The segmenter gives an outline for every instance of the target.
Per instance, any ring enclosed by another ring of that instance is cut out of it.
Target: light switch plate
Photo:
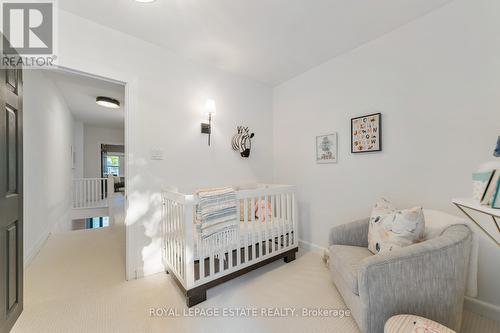
[[[162,149],[151,149],[151,160],[163,160],[164,158],[164,153]]]

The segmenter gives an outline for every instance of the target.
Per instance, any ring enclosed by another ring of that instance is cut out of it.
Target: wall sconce
[[[208,99],[205,103],[204,109],[204,113],[208,115],[209,119],[209,123],[201,123],[201,133],[206,134],[208,134],[208,144],[210,147],[211,143],[212,122],[212,116],[215,115],[216,111],[216,105],[214,100],[210,99]]]

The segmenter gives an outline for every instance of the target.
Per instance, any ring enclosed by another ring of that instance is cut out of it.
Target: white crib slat
[[[287,202],[287,221],[289,221],[290,225],[293,226],[292,213],[291,215],[292,209],[292,198],[290,194],[286,194]],[[290,246],[295,245],[293,244],[292,229],[294,228],[290,228],[289,234],[289,238]]]
[[[172,234],[172,247],[173,245],[172,252],[172,266],[175,271],[177,271],[176,257],[177,249],[177,237],[176,233],[177,225],[177,205],[178,204],[174,203],[172,209],[173,207],[172,214],[173,212],[172,229],[173,227]]]
[[[277,235],[279,234],[275,223],[272,214],[272,203],[271,205],[272,198],[268,196],[266,196],[266,205],[267,209],[271,209],[271,210],[266,217],[270,225],[271,231],[271,241],[269,245],[270,249],[270,253],[273,253],[277,251],[275,247],[275,243]]]
[[[233,264],[234,265],[230,266],[230,270],[233,267],[237,267],[241,265],[241,249],[240,242],[242,229],[241,231],[241,201],[237,199],[237,215],[238,229],[239,229],[237,237],[236,250],[236,263],[233,262]],[[229,254],[231,258],[232,261],[233,259],[232,250]]]
[[[281,249],[281,235],[283,235],[283,229],[282,220],[280,219],[279,208],[279,195],[275,195],[274,200],[275,210],[276,208],[275,212],[274,216],[275,216],[279,226],[279,237],[278,244],[280,251]]]
[[[181,262],[182,250],[181,225],[182,217],[181,219],[182,211],[182,207],[181,205],[177,205],[177,246],[178,244],[177,251],[177,260],[176,260],[178,267],[178,271],[181,276],[182,276],[182,267]]]
[[[176,272],[177,270],[177,266],[176,262],[177,262],[176,258],[177,252],[177,237],[176,233],[177,227],[177,205],[178,204],[174,203],[172,209],[173,207],[173,223],[172,228],[173,226],[172,235],[172,241],[173,245],[172,254],[172,262],[173,268]]]
[[[261,206],[261,223],[260,223],[263,227],[263,238],[262,243],[259,243],[263,251],[262,251],[261,255],[264,254],[264,247],[265,249],[265,256],[268,256],[270,252],[269,240],[271,237],[271,225],[267,215],[267,196],[263,196],[262,198],[263,202],[263,205],[259,205]]]
[[[169,251],[168,247],[170,242],[169,237],[169,222],[170,222],[168,214],[168,207],[169,201],[164,199],[164,210],[165,228],[165,232],[164,236],[165,240],[165,260],[168,265],[169,263]]]
[[[272,205],[272,196],[267,199],[269,200],[269,204],[271,211],[269,215],[269,220],[271,227],[272,240],[270,245],[272,253],[277,251],[276,244],[275,246],[276,239],[279,235],[279,230],[276,222],[275,221],[273,214]]]
[[[170,220],[168,214],[168,207],[169,201],[165,199],[164,205],[165,223],[165,237],[164,235],[165,241],[165,260],[167,264],[171,264],[169,258],[170,252],[168,248],[170,245],[170,229],[169,231]]]
[[[198,257],[199,275],[200,281],[205,279],[205,250],[202,246],[202,242],[201,235],[200,233],[197,233],[197,253]]]
[[[287,223],[285,215],[285,202],[284,195],[282,194],[280,194],[280,217],[282,220],[284,224],[283,242],[285,249],[287,246],[287,234],[286,236],[287,230]]]
[[[249,259],[249,234],[250,230],[249,226],[248,213],[249,206],[248,205],[248,199],[244,197],[244,215],[243,213],[244,219],[244,224],[243,222],[244,228],[244,245],[245,245],[244,249],[244,253],[245,259],[244,257],[245,264],[248,263]]]
[[[175,252],[175,234],[174,236],[175,228],[175,209],[174,202],[170,202],[170,265],[173,271],[174,269],[175,271],[175,262],[174,258]]]
[[[277,244],[278,250],[281,250],[281,242],[282,228],[282,224],[277,211],[278,207],[277,202],[278,202],[278,198],[276,194],[273,199],[273,212],[274,210],[273,217],[274,220],[273,220],[276,224],[277,229],[278,233],[278,246]]]
[[[169,200],[167,200],[167,229],[168,227],[167,234],[167,262],[171,269],[172,265],[172,256],[171,258],[172,252],[172,239],[171,235],[172,229],[172,221],[171,206],[172,202]]]
[[[179,272],[182,278],[183,276],[184,278],[183,264],[183,260],[184,250],[183,246],[184,242],[184,236],[182,226],[183,228],[183,205],[179,205],[178,216],[178,245],[179,243],[178,252],[178,262]]]
[[[255,227],[255,238],[253,242],[254,248],[254,255],[253,260],[257,259],[257,250],[259,253],[259,255],[262,255],[261,247],[262,233],[262,228],[261,217],[260,197],[255,197],[255,212],[256,210],[255,216],[256,216],[254,221]]]
[[[177,203],[175,206],[175,227],[174,225],[175,231],[174,235],[175,239],[175,248],[174,252],[175,258],[174,256],[175,264],[175,269],[178,274],[179,270],[179,259],[178,261],[179,255],[178,257],[179,251],[179,206]]]
[[[264,212],[262,208],[262,197],[258,196],[256,200],[258,208],[258,218],[257,222],[258,230],[258,242],[256,248],[258,249],[259,257],[259,261],[263,254],[263,242],[265,241],[266,237],[266,226],[264,222],[263,221],[263,214]]]
[[[251,215],[252,227],[252,260],[255,261],[257,257],[257,248],[256,244],[259,240],[260,236],[259,231],[257,228],[257,224],[255,215],[256,209],[256,199],[254,196],[251,201],[252,205]]]
[[[162,256],[162,261],[164,260],[166,252],[165,254],[165,225],[166,221],[165,216],[165,202],[163,196],[162,197],[161,215],[160,232],[162,236],[161,242]]]
[[[182,224],[181,226],[182,218],[182,205],[177,205],[177,234],[177,245],[178,243],[177,252],[177,259],[178,271],[181,276],[182,276],[182,267],[181,263],[182,257],[182,233],[181,235],[182,229],[181,231]]]
[[[263,246],[262,244],[263,250],[261,254],[263,254],[264,253],[264,249],[265,249],[265,256],[269,256],[269,255],[271,251],[269,241],[270,238],[272,238],[272,230],[270,222],[268,215],[268,199],[267,195],[266,195],[261,198],[264,202],[261,213],[262,224],[264,228],[264,233]]]
[[[212,278],[215,274],[215,255],[212,253],[210,253],[209,262],[209,276]]]
[[[268,223],[264,222],[265,210],[264,208],[263,210],[263,203],[264,197],[259,196],[258,200],[259,210],[259,223],[258,221],[259,229],[259,241],[258,245],[259,249],[259,255],[262,257],[264,253],[264,244],[267,242],[268,238]],[[267,246],[266,248],[266,256],[267,254]]]
[[[181,241],[181,257],[182,259],[180,263],[181,266],[182,276],[185,281],[188,281],[189,276],[187,274],[187,270],[186,259],[187,253],[186,246],[188,235],[187,236],[185,225],[186,227],[186,216],[187,206],[181,206],[181,221],[180,219],[181,229],[180,227],[181,233],[180,237]],[[192,222],[192,216],[190,222],[191,224]]]

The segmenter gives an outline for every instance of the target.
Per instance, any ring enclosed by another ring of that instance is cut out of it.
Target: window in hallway
[[[112,155],[107,155],[106,160],[106,167],[107,175],[111,175],[118,176],[121,174],[120,171],[120,156]]]
[[[87,219],[86,225],[86,229],[94,229],[98,228],[107,227],[109,226],[109,217],[95,217]]]
[[[72,221],[72,230],[81,230],[96,229],[100,228],[109,227],[110,225],[110,221],[108,216],[104,216],[102,217],[96,217],[81,219],[76,219]]]

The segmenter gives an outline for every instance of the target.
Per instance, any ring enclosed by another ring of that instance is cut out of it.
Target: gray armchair
[[[456,331],[460,330],[463,303],[472,236],[470,229],[464,225],[454,225],[447,228],[439,237],[384,254],[373,255],[367,248],[368,242],[368,218],[332,228],[329,236],[330,268],[334,282],[363,333],[383,333],[385,322],[393,315],[404,314],[418,315],[438,322]]]

